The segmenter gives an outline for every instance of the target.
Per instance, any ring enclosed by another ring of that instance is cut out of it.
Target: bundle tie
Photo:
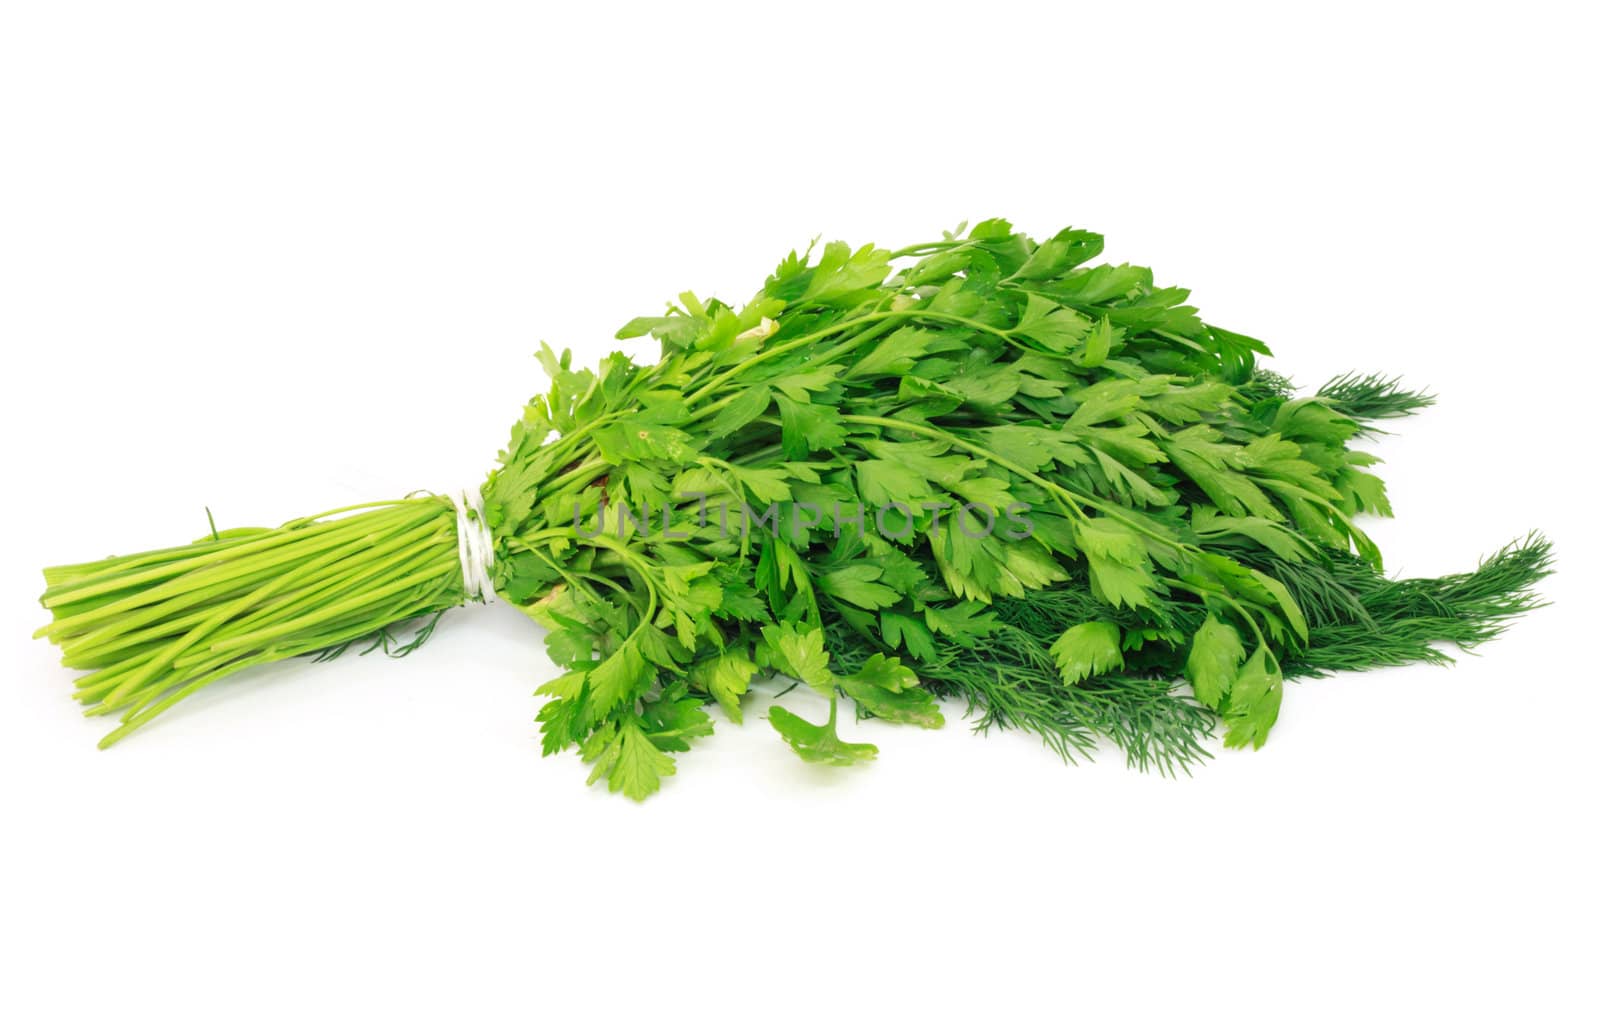
[[[469,599],[488,604],[495,598],[492,570],[494,555],[493,537],[482,513],[483,505],[480,491],[470,488],[452,492],[448,496],[457,514],[458,554],[462,571],[464,592]]]

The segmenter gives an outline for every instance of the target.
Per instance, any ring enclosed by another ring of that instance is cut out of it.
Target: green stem
[[[234,531],[188,545],[53,569],[44,601],[56,618],[41,632],[61,644],[65,664],[92,670],[77,679],[74,693],[92,716],[122,711],[124,723],[102,743],[110,744],[210,682],[248,667],[385,633],[393,624],[458,604],[463,600],[453,507],[445,499],[429,496],[378,505],[349,506],[268,529]]]
[[[1088,517],[1081,506],[1087,505],[1108,515],[1115,511],[1103,507],[1104,503],[1094,498],[1078,494],[1041,477],[994,452],[973,443],[953,433],[931,425],[884,417],[857,415],[841,415],[841,420],[848,423],[878,426],[945,442],[976,456],[992,462],[1026,479],[1062,500],[1077,518],[1087,521]]]
[[[686,403],[692,407],[722,385],[741,376],[756,366],[814,343],[849,328],[890,320],[909,322],[920,320],[938,322],[972,328],[1009,340],[1011,332],[969,318],[924,310],[907,308],[897,311],[876,311],[844,320],[774,346],[751,357],[714,377],[705,385],[686,398]]]

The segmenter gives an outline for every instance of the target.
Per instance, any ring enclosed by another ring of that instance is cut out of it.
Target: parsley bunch
[[[530,401],[483,490],[498,593],[545,627],[549,656],[567,671],[539,689],[545,753],[574,749],[612,789],[643,799],[675,770],[673,755],[712,731],[711,707],[738,724],[751,683],[777,673],[828,699],[824,724],[772,705],[769,723],[804,761],[844,765],[875,758],[876,747],[840,738],[840,700],[861,716],[938,728],[946,696],[978,713],[979,727],[1022,727],[1070,759],[1109,739],[1136,765],[1172,772],[1202,758],[1217,723],[1226,745],[1261,747],[1277,717],[1286,678],[1413,661],[1446,661],[1436,643],[1476,644],[1537,603],[1529,588],[1549,570],[1549,544],[1535,536],[1492,557],[1474,573],[1432,581],[1389,581],[1357,517],[1391,514],[1373,456],[1354,446],[1379,423],[1432,401],[1383,378],[1344,376],[1305,398],[1255,364],[1263,343],[1201,321],[1183,289],[1157,287],[1146,268],[1095,263],[1103,238],[1071,228],[1039,243],[993,219],[898,252],[836,243],[787,258],[742,308],[686,293],[662,316],[628,322],[618,337],[654,336],[662,358],[646,366],[616,352],[588,371],[542,348],[550,390]],[[51,635],[87,674],[79,694],[99,712],[123,711],[132,726],[232,668],[370,639],[388,647],[393,625],[463,601],[450,505],[429,497],[128,559],[50,570]]]

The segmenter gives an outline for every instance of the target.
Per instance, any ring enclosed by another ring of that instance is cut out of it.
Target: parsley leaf
[[[800,758],[809,763],[844,766],[875,759],[878,752],[877,746],[866,743],[846,743],[837,736],[837,700],[834,696],[830,701],[828,722],[821,725],[813,724],[776,705],[769,709],[768,717],[772,725]]]

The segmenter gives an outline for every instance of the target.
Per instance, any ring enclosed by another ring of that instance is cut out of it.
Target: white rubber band
[[[494,558],[493,538],[482,512],[483,502],[478,489],[464,489],[448,495],[457,513],[458,554],[462,568],[464,590],[468,599],[487,604],[494,600],[495,594],[491,572]]]

